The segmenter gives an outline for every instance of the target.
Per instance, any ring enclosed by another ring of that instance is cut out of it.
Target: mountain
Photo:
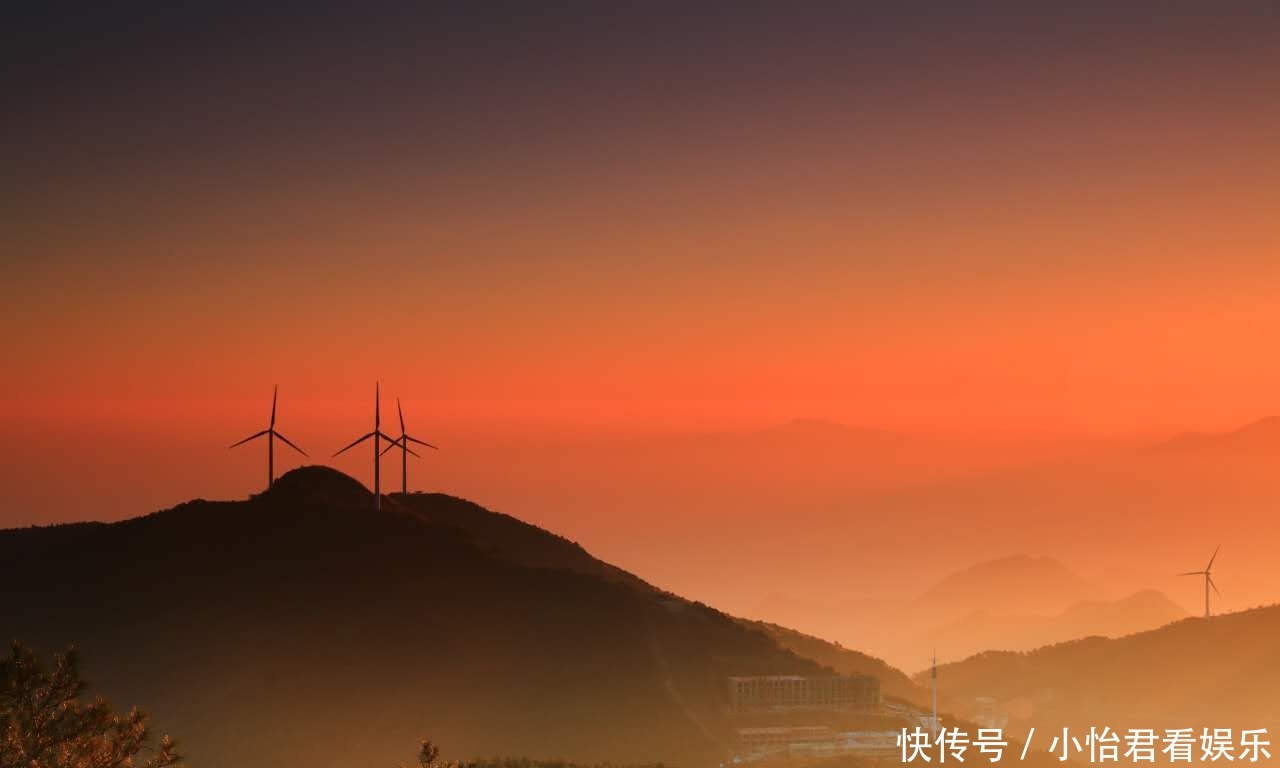
[[[1091,627],[1088,631],[1075,631],[1079,635],[1122,636],[1168,624],[1187,617],[1187,612],[1158,590],[1143,590],[1116,601],[1093,601],[1076,604],[1054,619],[1057,624],[1069,627]]]
[[[1269,416],[1230,431],[1213,433],[1199,432],[1185,433],[1153,446],[1153,452],[1171,454],[1186,454],[1193,453],[1215,455],[1243,454],[1264,455],[1280,454],[1280,417]]]
[[[654,587],[630,573],[593,557],[576,543],[505,514],[488,510],[474,503],[444,494],[436,493],[426,494],[417,493],[396,498],[420,514],[426,523],[460,531],[487,554],[530,567],[560,569],[593,576],[647,591],[655,591]]]
[[[251,768],[287,765],[337,766],[397,764],[426,735],[443,744],[449,756],[505,754],[595,761],[696,763],[724,759],[732,730],[724,712],[729,674],[822,673],[825,668],[782,647],[770,635],[703,605],[655,589],[632,575],[597,560],[574,543],[460,499],[434,493],[389,497],[377,513],[364,486],[334,470],[311,466],[287,473],[268,491],[244,501],[192,501],[156,514],[112,524],[89,523],[0,531],[0,636],[19,638],[44,651],[77,642],[93,688],[115,702],[145,704],[159,729],[178,736],[193,765]]]
[[[1064,726],[1087,729],[1092,726],[1157,728],[1174,727],[1202,727],[1269,728],[1273,734],[1280,723],[1280,706],[1274,694],[1280,682],[1280,605],[1207,618],[1188,618],[1160,628],[1115,639],[1087,638],[1045,647],[1027,653],[987,652],[939,668],[940,698],[957,712],[971,712],[976,697],[992,697],[1011,717],[1011,724],[1020,729],[1032,726],[1058,731]]]
[[[920,707],[928,707],[928,698],[925,690],[916,684],[904,673],[882,660],[858,651],[847,649],[840,645],[769,622],[743,620],[746,624],[767,634],[781,646],[804,658],[811,659],[843,675],[872,675],[880,680],[882,694],[887,698],[895,698]]]
[[[1101,589],[1053,558],[1016,555],[978,563],[948,575],[915,598],[894,601],[801,599],[775,594],[760,603],[752,615],[790,626],[798,626],[824,636],[843,637],[841,629],[855,623],[859,647],[886,656],[888,664],[911,669],[923,668],[935,650],[941,659],[958,660],[983,650],[1029,650],[1043,645],[1090,635],[1117,636],[1160,626],[1187,616],[1185,611],[1156,590],[1143,590],[1118,600],[1101,599]],[[786,634],[775,637],[786,646],[836,667],[833,655],[806,644],[788,645]]]
[[[977,612],[1011,615],[1044,615],[1058,612],[1073,604],[1097,598],[1101,593],[1100,589],[1077,575],[1057,560],[1047,557],[1017,555],[979,563],[946,577],[928,590],[916,602],[916,609],[938,617],[965,615]]]
[[[931,647],[919,653],[920,634],[981,609],[997,615],[1034,615],[1020,609],[966,604],[953,613],[951,600],[936,601],[948,614],[914,624],[921,632],[906,632],[898,616],[919,610],[909,604],[952,570],[1007,553],[1048,553],[1060,558],[1101,590],[1070,591],[1034,613],[1054,616],[1076,603],[1119,598],[1142,590],[1157,589],[1193,614],[1204,601],[1200,585],[1175,573],[1202,568],[1219,543],[1223,547],[1214,578],[1222,592],[1221,607],[1236,610],[1270,602],[1280,593],[1280,572],[1274,567],[1273,544],[1280,532],[1280,419],[1266,418],[1217,434],[1187,435],[1159,444],[1143,439],[1103,441],[1072,455],[1042,460],[1032,457],[1020,464],[935,481],[912,474],[912,480],[885,491],[854,492],[816,504],[795,496],[782,503],[767,499],[770,510],[785,509],[786,514],[760,515],[734,528],[733,544],[699,584],[698,591],[755,618],[772,621],[870,652],[901,668],[916,670]],[[682,565],[724,535],[724,525],[705,535],[691,519],[680,526],[695,532],[680,539]],[[661,584],[688,584],[693,580],[655,570],[644,571]],[[747,500],[735,507],[736,520],[747,518],[767,501]],[[727,568],[744,575],[721,587],[714,579]],[[850,557],[856,557],[856,571],[876,578],[850,578]],[[774,568],[751,568],[752,560],[770,562]],[[882,611],[886,597],[903,603]]]
[[[983,650],[1028,650],[1055,642],[1089,636],[1120,636],[1161,626],[1186,617],[1186,611],[1157,590],[1145,590],[1115,601],[1096,600],[1077,603],[1052,616],[1027,615],[1005,616],[980,611],[934,629],[929,633],[934,643],[946,650],[950,658],[962,658]]]

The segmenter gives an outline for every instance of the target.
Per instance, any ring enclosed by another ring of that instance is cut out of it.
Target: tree
[[[124,715],[114,714],[108,704],[100,697],[88,702],[80,700],[88,685],[80,678],[75,647],[55,656],[52,670],[47,670],[36,655],[16,640],[7,658],[0,659],[0,768],[180,768],[182,758],[176,751],[175,743],[167,736],[162,737],[154,748],[148,746],[149,731],[146,716],[135,707]]]
[[[417,759],[417,764],[418,768],[451,768],[448,764],[438,763],[439,753],[439,749],[430,739],[424,739],[421,743]],[[399,768],[407,768],[403,763]]]

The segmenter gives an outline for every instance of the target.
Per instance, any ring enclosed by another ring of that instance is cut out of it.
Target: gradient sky
[[[375,377],[412,402],[411,423],[454,444],[760,428],[805,416],[917,433],[1038,441],[1228,428],[1280,410],[1280,224],[1280,13],[1274,3],[976,3],[597,4],[471,3],[364,7],[314,1],[261,10],[254,3],[43,6],[5,13],[0,199],[5,375],[0,380],[0,525],[140,513],[198,494],[238,493],[261,472],[256,455],[202,453],[263,426],[271,384],[282,385],[282,429],[322,457],[364,430]],[[518,506],[517,479],[489,467],[479,447],[437,485]]]

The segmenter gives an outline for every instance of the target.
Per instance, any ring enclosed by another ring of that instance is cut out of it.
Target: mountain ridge
[[[364,486],[334,470],[310,467],[287,473],[271,489],[242,501],[195,500],[128,521],[0,530],[0,634],[48,651],[76,641],[95,687],[113,700],[142,702],[154,713],[155,725],[181,739],[193,763],[240,766],[394,764],[426,734],[444,744],[451,755],[507,754],[586,761],[696,763],[725,759],[733,731],[726,718],[727,676],[734,674],[829,674],[828,670],[718,610],[659,590],[591,556],[577,544],[443,493],[387,496],[377,513]],[[533,535],[540,548],[520,543]]]
[[[1011,725],[1059,728],[1106,724],[1111,727],[1274,727],[1280,723],[1280,707],[1275,704],[1274,691],[1280,682],[1280,652],[1273,639],[1280,634],[1280,605],[1271,605],[1210,617],[1189,617],[1157,628],[1114,638],[1089,637],[1048,645],[1027,652],[989,651],[938,668],[940,697],[959,712],[968,711],[977,697],[990,697],[1010,715]]]
[[[1179,434],[1152,446],[1151,451],[1160,454],[1175,454],[1199,452],[1214,454],[1247,453],[1259,453],[1263,454],[1280,453],[1280,416],[1273,415],[1260,418],[1238,427],[1224,431],[1196,431]]]

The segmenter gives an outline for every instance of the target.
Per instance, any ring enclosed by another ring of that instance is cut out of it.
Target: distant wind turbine
[[[233,448],[263,436],[267,436],[268,490],[272,487],[274,480],[274,439],[279,439],[306,457],[308,455],[304,451],[275,430],[278,385],[273,388],[272,405],[270,419],[268,428],[243,439],[228,447]]]
[[[1204,588],[1205,592],[1205,618],[1211,617],[1210,604],[1210,587],[1217,595],[1222,596],[1211,577],[1211,569],[1220,548],[1220,544],[1215,550],[1208,564],[1204,570],[1181,573],[1180,576],[1203,576],[1205,584]]]
[[[373,438],[374,488],[375,510],[380,510],[380,459],[381,455],[380,440],[385,440],[394,443],[394,439],[380,431],[380,384],[375,383],[375,409],[374,430],[355,440],[334,454],[335,457],[366,440]]]
[[[396,447],[400,447],[402,451],[402,495],[407,495],[407,457],[411,454],[416,457],[420,456],[407,446],[410,441],[426,447],[439,450],[437,446],[428,443],[407,434],[400,399],[396,397],[397,407],[401,429],[401,435],[390,443],[382,452],[384,454]]]
[[[936,741],[938,733],[938,701],[937,697],[938,689],[936,646],[933,651],[931,667],[931,716],[930,723],[931,737]]]

